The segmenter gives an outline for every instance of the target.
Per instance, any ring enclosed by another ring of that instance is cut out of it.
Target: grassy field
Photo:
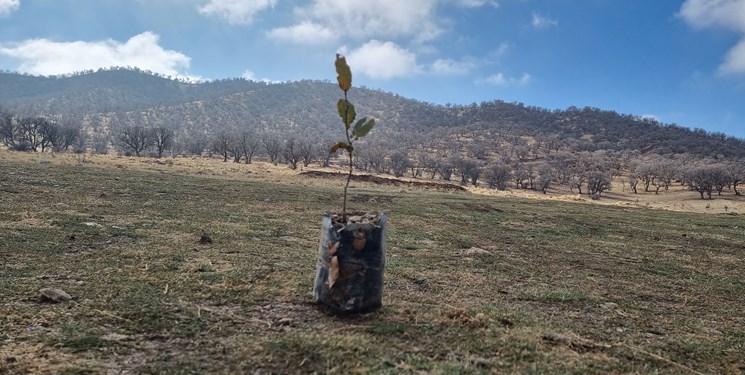
[[[195,172],[164,162],[124,158],[107,161],[54,158],[43,164],[38,156],[0,154],[0,373],[111,374],[144,373],[547,373],[587,373],[736,374],[745,372],[745,216],[732,213],[704,214],[431,191],[353,184],[351,194],[352,208],[386,211],[390,215],[384,306],[379,312],[348,318],[328,316],[314,306],[311,295],[320,230],[320,214],[340,207],[342,181],[277,174],[262,162],[246,167],[209,161]],[[41,302],[39,288],[59,287],[74,297],[71,302],[56,304]],[[215,242],[199,245],[201,231],[208,231]],[[219,172],[230,165],[234,174]]]

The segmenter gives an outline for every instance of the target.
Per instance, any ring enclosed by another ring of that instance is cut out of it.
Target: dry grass
[[[391,212],[383,310],[347,319],[325,315],[310,302],[321,212],[339,207],[342,181],[304,178],[269,164],[236,165],[212,160],[177,158],[159,162],[147,159],[58,155],[43,165],[39,155],[0,153],[0,295],[4,296],[0,318],[0,373],[321,373],[740,373],[745,370],[745,321],[743,317],[745,218],[735,213],[702,214],[572,202],[415,190],[355,183],[351,191],[353,209],[367,208]],[[75,297],[72,302],[57,305],[40,302],[39,288],[60,287]],[[197,243],[204,229],[215,241],[205,246]]]

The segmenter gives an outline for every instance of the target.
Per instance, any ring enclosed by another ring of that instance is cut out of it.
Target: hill
[[[334,82],[302,81],[270,84],[239,79],[230,79],[198,83],[180,81],[136,69],[116,68],[60,77],[39,77],[5,72],[0,74],[0,107],[24,115],[41,115],[72,118],[96,130],[101,123],[105,129],[115,132],[128,124],[155,126],[166,124],[175,128],[184,135],[211,134],[249,128],[259,131],[302,132],[315,138],[325,134],[336,134],[337,117],[332,108],[339,96]],[[673,124],[664,124],[637,116],[593,108],[569,108],[562,110],[552,110],[497,100],[464,106],[443,106],[404,98],[395,94],[364,88],[354,88],[352,97],[360,112],[380,118],[381,125],[378,130],[383,143],[406,141],[410,149],[435,140],[448,143],[456,135],[485,134],[509,143],[509,137],[536,137],[562,143],[561,147],[577,151],[607,150],[665,154],[693,153],[700,156],[737,158],[745,156],[745,143],[741,139],[699,129],[693,130]]]

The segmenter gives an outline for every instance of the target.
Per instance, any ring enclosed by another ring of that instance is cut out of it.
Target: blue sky
[[[497,99],[552,109],[590,106],[643,116],[652,116],[662,122],[703,128],[745,138],[745,0],[294,0],[0,0],[0,69],[42,75],[53,75],[112,66],[134,66],[168,75],[196,79],[214,79],[236,77],[273,81],[308,79],[334,79],[333,60],[337,51],[346,54],[354,74],[354,83],[429,102],[466,104]]]

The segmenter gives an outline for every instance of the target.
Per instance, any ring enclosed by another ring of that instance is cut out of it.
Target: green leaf
[[[337,53],[335,63],[337,74],[337,79],[340,89],[346,93],[351,87],[352,83],[352,75],[350,67],[347,65],[345,57]]]
[[[349,151],[347,152],[352,152],[352,146],[348,144],[345,142],[339,142],[331,147],[330,152],[331,153],[336,153],[337,150],[341,148],[341,149],[345,149]]]
[[[340,99],[337,105],[340,117],[341,117],[347,130],[356,118],[356,113],[354,105],[346,99]]]
[[[377,119],[371,118],[364,117],[364,118],[356,122],[351,132],[352,137],[357,138],[363,137],[368,134],[375,124]]]

